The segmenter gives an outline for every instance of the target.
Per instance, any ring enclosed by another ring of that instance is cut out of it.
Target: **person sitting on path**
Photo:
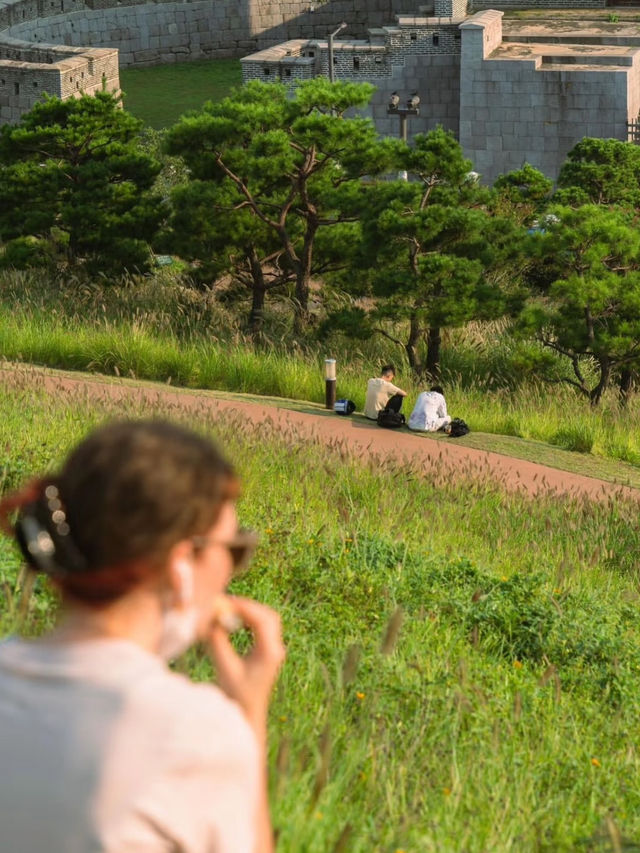
[[[451,418],[448,414],[442,387],[436,384],[427,392],[423,392],[419,395],[408,422],[410,430],[419,431],[434,432],[448,427],[451,422]]]
[[[37,639],[12,638],[0,643],[0,833],[3,851],[150,853],[173,850],[188,853],[268,853],[274,849],[267,799],[266,731],[269,697],[284,656],[279,614],[254,600],[223,595],[232,576],[246,565],[255,544],[255,534],[239,529],[234,503],[240,487],[231,467],[209,440],[179,426],[160,421],[126,421],[103,426],[74,449],[58,474],[35,479],[0,502],[0,527],[15,537],[29,568],[49,578],[63,599],[57,626]],[[217,674],[217,684],[195,683],[166,665],[197,642],[205,643]],[[237,653],[226,632],[243,625],[252,633],[253,646],[244,656]]]
[[[385,409],[400,412],[403,400],[407,393],[393,384],[395,376],[395,368],[393,364],[387,364],[382,367],[380,378],[373,378],[368,381],[364,414],[368,419],[377,420],[378,413]]]

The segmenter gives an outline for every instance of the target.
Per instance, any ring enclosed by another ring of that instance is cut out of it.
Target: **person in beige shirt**
[[[394,385],[393,381],[395,377],[395,368],[393,364],[383,365],[380,378],[373,378],[368,381],[364,413],[368,419],[377,420],[378,413],[387,408],[391,409],[396,412],[400,412],[403,399],[406,395],[406,392]]]
[[[62,607],[58,626],[38,640],[10,639],[0,644],[0,847],[12,853],[87,853],[94,850],[109,853],[268,853],[273,850],[266,781],[266,719],[270,693],[284,657],[279,615],[256,601],[224,595],[233,572],[242,569],[252,551],[255,536],[238,528],[234,502],[239,487],[231,467],[209,441],[181,427],[158,421],[114,423],[95,431],[72,452],[58,475],[37,479],[0,502],[0,525],[15,537],[30,568],[49,577],[62,594]],[[166,666],[197,640],[208,645],[218,684],[194,683]],[[236,653],[227,633],[240,624],[251,630],[254,646],[244,657]]]

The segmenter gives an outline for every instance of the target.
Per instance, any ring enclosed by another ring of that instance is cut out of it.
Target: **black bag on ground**
[[[465,421],[459,418],[455,418],[451,421],[449,435],[451,437],[460,437],[467,434],[471,431]]]
[[[377,422],[378,426],[389,429],[396,429],[402,427],[405,423],[405,416],[401,413],[388,409],[379,410],[377,417]]]
[[[355,403],[352,401],[344,398],[336,401],[333,407],[335,413],[341,415],[351,415],[355,411],[356,407]]]

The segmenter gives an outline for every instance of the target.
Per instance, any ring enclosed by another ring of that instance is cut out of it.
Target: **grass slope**
[[[206,100],[218,101],[227,95],[231,88],[241,84],[241,69],[239,59],[220,59],[152,66],[147,68],[130,68],[120,70],[120,84],[124,94],[124,105],[127,110],[153,128],[160,129],[171,126],[187,111],[199,109]]]
[[[617,484],[640,489],[640,470],[629,463],[577,453],[536,441],[481,432],[473,432],[466,436],[455,440],[457,444],[488,452],[492,452]],[[336,418],[334,413],[326,410],[323,404],[272,396],[172,387],[172,392],[188,395],[198,395],[204,399],[209,396],[257,403],[312,414],[318,417]],[[66,376],[75,379],[85,378],[92,383],[123,384],[129,387],[140,387],[161,391],[166,385],[120,377],[116,378],[95,373],[84,373],[80,371],[65,371],[0,361],[0,375],[4,370],[8,377],[16,374],[25,376],[43,374]],[[427,435],[418,433],[411,433],[416,441],[452,442],[451,438],[439,433]],[[355,413],[352,419],[365,421],[363,414]]]
[[[239,517],[262,532],[262,543],[253,570],[235,584],[235,590],[272,604],[282,612],[289,654],[269,716],[271,783],[279,853],[340,851],[396,853],[609,850],[640,840],[640,806],[637,697],[640,689],[636,505],[525,498],[462,480],[452,483],[435,467],[427,479],[379,458],[366,465],[352,460],[344,446],[312,448],[297,436],[262,427],[258,434],[237,418],[211,417],[204,411],[188,423],[217,437],[238,466],[244,485]],[[5,451],[0,476],[3,489],[15,486],[29,474],[55,465],[78,438],[106,417],[165,415],[162,405],[90,405],[81,395],[67,402],[46,397],[27,380],[0,399],[0,443]],[[9,631],[16,620],[18,558],[6,539],[0,538],[0,581],[6,594],[0,606],[0,626]],[[23,630],[33,635],[51,623],[56,602],[39,579]],[[195,650],[176,665],[198,679],[211,679],[211,665]]]
[[[270,338],[258,349],[244,338],[238,312],[219,302],[215,293],[201,294],[173,279],[158,274],[133,282],[109,285],[57,281],[41,275],[5,271],[0,278],[0,357],[9,360],[169,383],[178,386],[278,398],[318,411],[324,398],[323,357],[334,354],[338,359],[338,396],[351,398],[362,411],[367,379],[399,353],[378,339],[355,344],[346,339],[320,343],[311,339],[303,346],[295,344],[281,312],[270,315]],[[444,381],[449,410],[469,423],[473,433],[462,441],[479,449],[490,450],[637,487],[640,468],[640,395],[634,395],[627,409],[622,409],[613,388],[596,411],[568,386],[545,386],[523,376],[518,382],[501,371],[501,363],[509,354],[508,335],[490,325],[482,329],[457,330],[448,337],[444,355]],[[401,365],[397,381],[408,393],[407,411],[423,387]]]

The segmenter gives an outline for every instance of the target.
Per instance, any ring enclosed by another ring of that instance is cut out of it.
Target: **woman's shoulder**
[[[213,727],[230,732],[242,740],[252,737],[251,732],[238,705],[230,699],[213,683],[196,683],[186,676],[173,671],[159,658],[130,642],[106,639],[74,643],[58,643],[11,638],[0,643],[0,683],[11,683],[13,692],[24,694],[27,700],[40,687],[52,686],[61,703],[66,695],[70,702],[92,702],[91,696],[111,695],[118,698],[118,705],[130,725],[145,725],[145,721],[157,732],[182,732],[180,738],[186,742],[191,737],[197,740],[203,729],[211,731]]]

